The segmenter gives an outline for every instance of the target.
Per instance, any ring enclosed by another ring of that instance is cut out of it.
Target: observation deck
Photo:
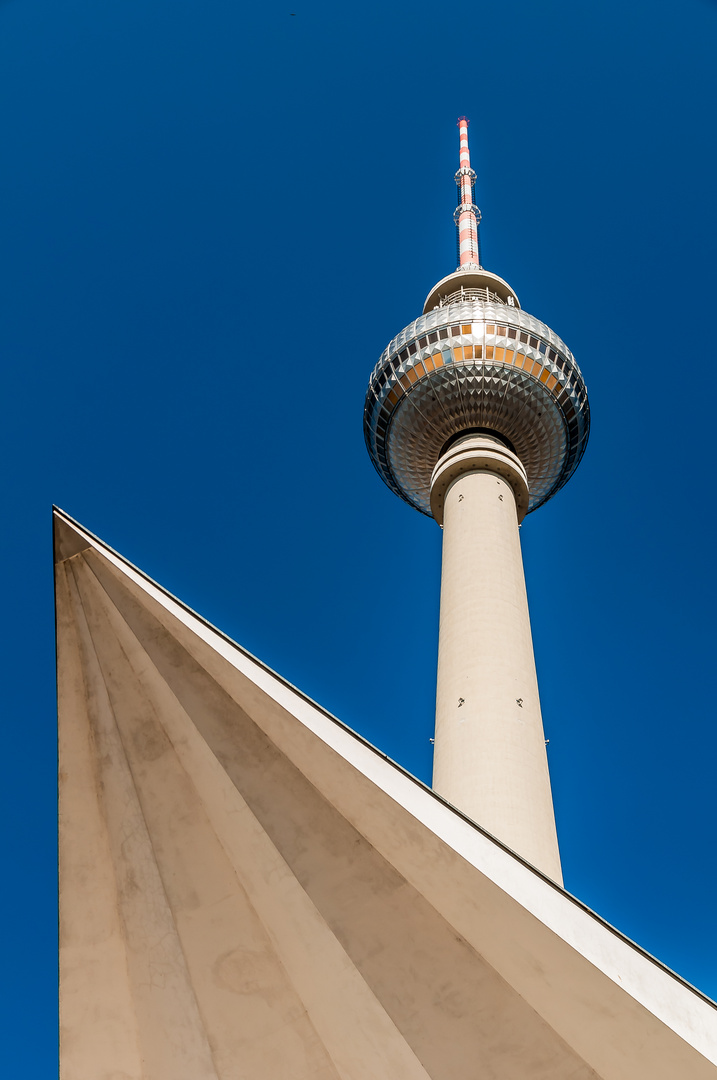
[[[390,342],[372,373],[364,405],[364,433],[369,454],[381,478],[399,497],[429,516],[431,474],[449,439],[463,431],[487,431],[499,435],[520,458],[529,480],[529,512],[544,504],[567,482],[580,461],[589,436],[590,414],[586,387],[578,365],[564,342],[546,325],[522,310],[512,289],[503,280],[481,269],[475,275],[487,280],[473,283],[470,274],[460,270],[439,282],[426,299],[425,314],[410,324]]]

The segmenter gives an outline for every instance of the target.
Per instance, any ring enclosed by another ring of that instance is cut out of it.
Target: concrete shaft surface
[[[444,525],[433,786],[437,792],[559,884],[562,880],[518,528],[517,500],[523,504],[525,493],[518,459],[491,439],[473,437],[463,448],[463,472],[447,472],[446,462],[460,447],[443,456],[434,473],[433,490],[448,479],[441,506]]]

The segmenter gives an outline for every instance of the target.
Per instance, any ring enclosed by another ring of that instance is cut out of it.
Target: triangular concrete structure
[[[65,1080],[428,1080],[713,1080],[717,1074],[717,1010],[708,1001],[234,643],[218,632],[58,510],[55,525],[60,766],[60,849],[62,1076]]]

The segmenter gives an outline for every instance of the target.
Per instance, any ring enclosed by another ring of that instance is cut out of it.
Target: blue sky
[[[364,450],[361,421],[366,379],[387,341],[418,314],[429,287],[453,268],[457,115],[469,115],[485,265],[512,283],[525,309],[551,325],[575,353],[589,388],[594,426],[585,459],[569,485],[521,529],[566,888],[704,991],[717,997],[715,730],[714,404],[717,388],[712,329],[717,294],[715,178],[717,4],[706,0],[569,2],[329,4],[323,0],[238,5],[234,0],[8,0],[0,5],[0,345],[3,367],[5,665],[2,776],[3,1045],[7,1074],[45,1078],[55,1068],[55,706],[50,505],[56,503],[422,779],[429,781],[440,569],[440,531],[383,487]]]

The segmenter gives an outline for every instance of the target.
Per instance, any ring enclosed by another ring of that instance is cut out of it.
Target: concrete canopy
[[[708,1001],[312,702],[173,598],[60,511],[55,511],[60,787],[61,1076],[66,1080],[486,1080],[685,1080],[717,1077],[717,1009]]]

